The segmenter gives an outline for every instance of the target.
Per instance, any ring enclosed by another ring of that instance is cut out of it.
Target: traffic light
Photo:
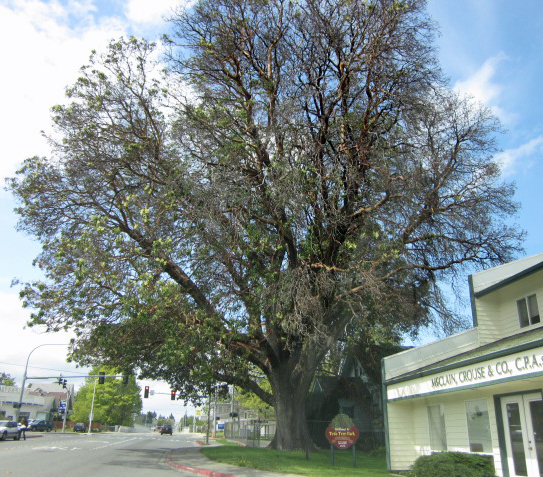
[[[175,400],[176,398],[176,392],[177,391],[173,390],[171,392],[171,400]]]
[[[144,398],[148,398],[149,396],[149,386],[145,386],[144,389]]]
[[[238,417],[238,413],[236,412],[231,412],[229,413],[230,417],[234,418],[237,417]]]
[[[99,372],[99,379],[98,383],[100,384],[104,384],[105,382],[105,372]]]
[[[65,380],[60,380],[62,381],[62,385],[64,389],[67,389],[67,379],[63,379]]]
[[[63,379],[64,378],[60,377],[58,379],[58,384],[61,385],[62,385],[63,381]]]

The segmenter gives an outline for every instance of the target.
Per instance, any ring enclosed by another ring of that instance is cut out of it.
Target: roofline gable
[[[517,281],[539,271],[543,269],[543,261],[538,263],[502,280],[479,291],[474,293],[474,298],[479,298],[499,289]]]

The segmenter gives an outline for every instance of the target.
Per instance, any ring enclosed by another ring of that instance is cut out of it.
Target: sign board
[[[357,442],[359,436],[359,431],[356,426],[353,425],[351,428],[333,428],[329,425],[326,430],[325,434],[328,441],[334,446],[339,449],[347,449]]]
[[[196,413],[197,416],[200,416],[202,412],[201,410],[197,410]]]
[[[225,423],[221,423],[217,424],[217,429],[220,430],[224,430],[225,425],[223,424]]]
[[[449,391],[494,383],[501,380],[528,377],[533,373],[543,373],[543,346],[531,350],[494,359],[452,369],[446,372],[430,375],[387,386],[387,397],[389,401],[419,396],[439,391]]]

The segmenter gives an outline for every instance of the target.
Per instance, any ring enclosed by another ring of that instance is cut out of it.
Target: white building
[[[60,402],[70,400],[68,408],[72,408],[71,403],[74,394],[73,389],[73,385],[69,384],[67,390],[57,383],[41,383],[39,384],[29,384],[23,393],[19,418],[34,419],[52,420],[53,416],[57,414]],[[21,387],[0,385],[0,419],[6,419],[13,420],[15,417],[15,405],[19,402]]]
[[[473,315],[473,328],[442,340],[388,357],[383,360],[385,415],[388,466],[391,471],[407,470],[419,456],[445,450],[486,454],[493,459],[497,475],[507,477],[540,477],[543,473],[543,329],[538,307],[543,301],[543,253],[472,275],[469,280]]]

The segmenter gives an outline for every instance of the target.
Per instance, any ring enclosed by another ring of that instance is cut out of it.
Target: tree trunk
[[[307,424],[305,410],[306,398],[311,380],[307,375],[298,380],[292,378],[286,373],[277,372],[270,376],[270,381],[272,385],[275,403],[274,407],[276,419],[276,433],[270,445],[271,448],[279,450],[293,450],[297,449],[308,450],[313,447]]]

